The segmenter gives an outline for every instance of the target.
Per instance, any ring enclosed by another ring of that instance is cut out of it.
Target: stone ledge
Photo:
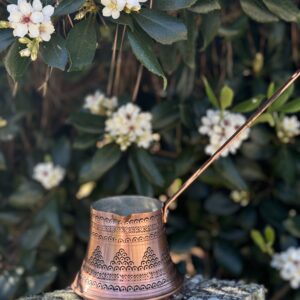
[[[256,284],[247,284],[242,281],[237,282],[233,281],[212,279],[210,280],[206,280],[200,275],[196,276],[185,280],[184,288],[181,292],[171,297],[170,300],[265,300],[265,290],[263,286]],[[40,295],[21,298],[18,300],[81,300],[81,298],[74,294],[70,288],[65,290],[57,291]]]

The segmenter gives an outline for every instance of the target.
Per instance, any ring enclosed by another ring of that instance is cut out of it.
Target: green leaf
[[[203,16],[201,27],[201,32],[203,39],[203,45],[201,50],[204,50],[214,39],[218,33],[219,28],[221,23],[220,16],[218,12],[212,12]]]
[[[196,68],[196,62],[197,40],[199,32],[198,27],[198,19],[195,14],[192,13],[188,11],[186,11],[184,17],[185,15],[185,23],[187,27],[188,31],[188,35],[187,39],[188,40],[181,43],[184,62],[188,65],[189,68],[194,69]]]
[[[54,16],[60,16],[70,14],[75,12],[79,10],[85,2],[85,0],[62,0],[56,8],[54,12]]]
[[[272,97],[272,96],[275,92],[275,83],[273,82],[271,82],[268,87],[267,93],[267,97],[268,99]]]
[[[128,162],[128,163],[130,170],[132,179],[135,187],[138,194],[151,197],[154,195],[154,191],[152,186],[148,181],[147,179],[142,173],[139,166],[134,157],[130,156]]]
[[[210,85],[205,76],[204,78],[203,76],[203,80],[205,91],[212,105],[216,108],[220,108],[219,103],[219,102]]]
[[[97,45],[97,36],[95,28],[95,20],[93,17],[89,17],[89,18],[78,23],[72,28],[68,35],[67,40],[67,48],[69,52],[70,64],[69,71],[77,71],[81,70],[85,68],[92,63],[96,51]]]
[[[158,130],[167,128],[176,125],[179,120],[179,112],[178,105],[172,101],[164,101],[155,106],[152,110],[152,119],[153,129]]]
[[[292,0],[263,0],[263,2],[271,12],[277,16],[281,19],[287,22],[296,22],[298,21],[300,16],[300,12],[296,4],[294,4]]]
[[[158,11],[147,9],[143,9],[140,13],[132,15],[136,21],[146,33],[159,43],[164,44],[171,44],[178,41],[187,39],[187,30],[185,25],[178,19],[170,16],[164,13]]]
[[[48,226],[45,224],[41,225],[36,225],[33,227],[27,230],[22,236],[21,242],[23,247],[28,250],[34,249],[34,248],[38,247],[38,246],[46,235],[48,231]]]
[[[159,58],[161,62],[163,69],[166,73],[170,75],[171,74],[176,70],[179,64],[178,55],[178,51],[177,47],[173,47],[172,45],[161,45],[160,43],[159,48]]]
[[[247,184],[241,175],[230,157],[226,157],[228,158],[222,158],[218,160],[215,164],[215,168],[218,174],[222,176],[224,180],[231,184],[232,188],[234,188],[240,190],[247,190],[248,188]]]
[[[275,240],[275,231],[271,226],[267,226],[265,229],[265,236],[267,243],[268,241],[269,246],[272,246],[274,244]]]
[[[14,210],[10,211],[1,211],[0,214],[0,223],[3,225],[16,225],[20,222],[22,221],[22,214],[18,213]]]
[[[195,3],[196,3],[197,0],[160,0],[154,2],[154,9],[162,10],[166,11],[171,10],[177,10],[190,7],[191,6]]]
[[[300,111],[300,97],[297,98],[289,102],[280,108],[279,109],[280,112],[289,113],[296,113]]]
[[[0,150],[0,171],[6,170],[6,163],[5,158],[2,152]]]
[[[284,221],[284,228],[293,236],[297,238],[300,238],[300,216],[294,216],[296,217],[291,217]]]
[[[254,20],[261,23],[274,22],[279,21],[279,19],[273,14],[268,10],[261,0],[240,0],[241,6],[245,14],[247,15]]]
[[[196,13],[205,14],[216,10],[220,10],[221,8],[219,1],[220,0],[198,0],[196,3],[190,10]]]
[[[228,242],[219,241],[215,243],[214,248],[214,255],[216,259],[217,262],[228,271],[232,274],[236,275],[240,275],[242,271],[243,267],[243,262],[239,253],[237,249],[233,245]]]
[[[220,103],[223,110],[229,108],[232,104],[234,96],[234,92],[229,86],[225,85],[221,90],[220,97]]]
[[[160,64],[157,59],[153,51],[152,47],[148,44],[146,39],[141,35],[143,34],[138,34],[135,30],[134,34],[133,32],[128,32],[128,38],[132,49],[135,55],[140,62],[151,72],[161,77],[163,80],[164,89],[166,89],[167,85],[167,79],[164,74]]]
[[[37,183],[29,181],[23,181],[17,188],[15,192],[9,197],[9,202],[13,207],[21,209],[28,208],[32,208],[36,206],[41,200],[43,196],[43,191],[42,189]]]
[[[279,97],[277,99],[269,108],[268,111],[271,112],[275,112],[277,111],[286,103],[293,93],[294,89],[294,85],[292,85]]]
[[[294,184],[297,177],[296,161],[294,157],[293,152],[290,151],[288,147],[281,147],[279,151],[275,158],[275,162],[273,165],[273,172],[271,173],[275,174],[285,182],[286,182],[292,185]]]
[[[179,156],[176,161],[175,168],[175,172],[174,177],[180,177],[189,173],[193,166],[197,161],[198,157],[195,152],[195,151],[189,147],[184,150],[183,150]]]
[[[41,56],[44,61],[48,66],[64,70],[68,61],[68,52],[66,46],[66,41],[58,34],[53,34],[50,41],[45,43],[42,43],[40,50]]]
[[[228,216],[233,214],[240,209],[240,206],[232,201],[227,197],[223,194],[218,192],[214,193],[207,198],[205,200],[204,204],[204,208],[210,213],[216,215],[224,216]]]
[[[98,197],[105,197],[108,195],[120,195],[126,192],[129,186],[131,178],[130,179],[129,172],[127,162],[127,160],[122,160],[117,163],[112,169],[101,178],[101,191]],[[117,181],[117,186],[116,184]]]
[[[17,293],[21,283],[21,275],[16,272],[17,271],[11,271],[9,272],[2,268],[0,276],[0,299],[5,299],[3,300],[10,299],[16,299],[16,293]]]
[[[243,15],[237,19],[232,23],[228,24],[222,24],[218,31],[218,35],[222,37],[224,37],[229,40],[239,37],[246,31],[249,25],[248,22],[248,18],[244,15]]]
[[[232,109],[233,112],[244,113],[250,112],[259,107],[259,106],[264,98],[264,96],[263,95],[259,95],[251,99],[240,103],[234,106]]]
[[[263,113],[263,114],[259,116],[256,120],[253,125],[255,125],[261,123],[267,123],[272,127],[276,126],[275,125],[275,123],[273,115],[270,113]]]
[[[49,271],[44,273],[39,274],[34,276],[31,276],[27,277],[27,282],[31,284],[28,284],[29,288],[30,287],[27,292],[27,296],[37,294],[42,292],[55,280],[57,273],[57,268],[55,267],[51,267]]]
[[[65,137],[61,137],[61,138],[57,140],[53,148],[52,152],[52,156],[53,162],[57,165],[59,165],[65,168],[67,168],[71,158],[71,148],[70,141]]]
[[[11,29],[1,29],[0,32],[0,52],[4,51],[4,50],[14,42],[16,38],[13,36],[12,31]]]
[[[14,123],[13,122],[9,122],[7,126],[0,128],[0,141],[9,141],[13,139],[17,135],[19,131],[19,127]]]
[[[257,230],[251,230],[251,237],[254,242],[260,249],[264,254],[266,251],[266,247],[267,249],[265,241],[261,233]]]
[[[67,123],[71,124],[77,128],[79,130],[84,132],[91,133],[100,134],[104,132],[105,120],[105,118],[100,116],[84,112],[78,112],[73,114],[72,114],[67,121]]]
[[[124,25],[129,26],[129,27],[133,32],[135,28],[134,29],[134,24],[133,19],[131,14],[121,14],[119,18],[117,19],[110,18],[110,21],[114,23]]]
[[[85,182],[98,180],[116,164],[120,160],[121,156],[121,152],[119,146],[115,144],[109,144],[98,150],[97,150],[95,154],[91,160],[87,162],[81,167],[79,176],[80,178],[80,182]]]
[[[58,202],[56,198],[60,196],[56,193],[48,202],[38,213],[35,220],[38,222],[43,222],[47,223],[49,227],[58,238],[61,235],[62,231],[62,225],[59,216],[60,211],[59,209]]]
[[[89,148],[94,147],[99,139],[99,136],[97,135],[93,135],[84,133],[80,134],[80,132],[75,138],[73,144],[73,148],[75,149],[84,150]]]
[[[7,54],[4,59],[4,63],[6,70],[11,77],[12,77],[14,81],[18,81],[21,77],[22,78],[26,71],[30,63],[30,58],[26,57],[21,57],[19,53],[23,48],[23,46],[21,45],[16,41],[10,48]]]
[[[151,183],[160,187],[164,186],[164,179],[161,174],[154,162],[151,156],[147,151],[143,149],[137,148],[135,152],[136,156],[137,162],[141,171]]]
[[[196,235],[197,235],[194,229],[187,228],[186,230],[177,230],[176,233],[171,235],[170,238],[170,245],[171,251],[173,251],[176,253],[183,253],[190,252],[192,248],[196,246],[197,244],[197,240]]]

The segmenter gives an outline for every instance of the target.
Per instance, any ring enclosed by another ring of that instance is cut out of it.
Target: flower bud
[[[264,64],[264,57],[262,53],[257,53],[254,59],[253,64],[253,70],[255,74],[256,75],[260,74],[263,68]]]
[[[8,123],[7,120],[3,119],[5,118],[0,117],[0,128],[2,128],[6,126],[7,126]]]
[[[37,59],[39,48],[39,42],[37,39],[35,44],[34,42],[34,45],[32,46],[31,53],[31,60],[34,61]]]
[[[10,28],[10,23],[7,21],[0,21],[0,29],[5,29]]]
[[[83,11],[78,13],[77,13],[75,17],[75,20],[81,20],[85,17],[86,13]]]
[[[24,48],[26,49],[21,50],[19,53],[21,57],[29,57],[31,54],[31,52],[29,48]]]
[[[32,43],[31,42],[31,40],[29,38],[23,37],[18,39],[19,43],[24,44]]]

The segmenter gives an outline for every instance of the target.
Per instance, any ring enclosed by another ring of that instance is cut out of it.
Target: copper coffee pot
[[[274,103],[278,98],[300,75],[300,69],[280,88],[276,91],[272,97],[268,100],[212,155],[182,186],[163,206],[160,201],[152,198],[139,196],[121,196],[105,198],[97,201],[91,206],[91,221],[90,238],[87,253],[80,270],[71,286],[75,293],[86,299],[94,300],[115,299],[164,299],[178,291],[182,286],[183,278],[178,272],[170,257],[164,226],[167,221],[168,208],[172,202],[176,200],[223,152],[228,147],[242,134],[244,130],[252,125],[254,121]]]

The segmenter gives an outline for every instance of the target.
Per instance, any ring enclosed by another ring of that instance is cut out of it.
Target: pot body
[[[135,213],[126,217],[111,213],[98,210],[91,208],[91,220],[90,239],[87,254],[79,271],[71,287],[78,294],[86,299],[132,299],[164,299],[177,291],[181,288],[183,281],[170,257],[162,216],[162,210],[158,210],[144,213]]]

